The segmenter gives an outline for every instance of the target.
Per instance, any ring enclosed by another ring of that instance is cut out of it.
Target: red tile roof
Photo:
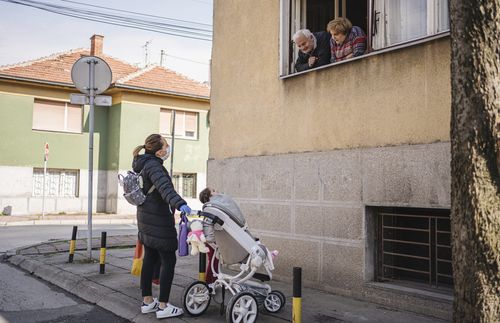
[[[136,87],[148,91],[172,92],[181,95],[209,97],[210,91],[209,87],[203,84],[188,78],[164,67],[152,66],[142,69],[104,54],[99,56],[109,64],[113,75],[113,82],[117,86],[124,85],[128,87]],[[77,49],[30,61],[12,65],[0,66],[0,76],[9,76],[58,83],[66,83],[72,86],[71,73],[71,69],[74,62],[83,56],[88,56],[90,51],[87,49]]]
[[[169,69],[158,66],[150,66],[116,81],[117,86],[122,85],[172,92],[182,93],[191,95],[208,97],[210,95],[210,91],[209,87],[201,83],[199,83],[188,78]]]

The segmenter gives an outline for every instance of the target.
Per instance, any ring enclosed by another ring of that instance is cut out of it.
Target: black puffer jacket
[[[138,233],[139,239],[144,245],[158,250],[167,251],[175,251],[177,248],[177,235],[174,217],[169,206],[174,210],[179,209],[182,205],[187,204],[177,193],[174,188],[170,177],[167,170],[163,166],[163,160],[152,154],[145,154],[134,157],[132,166],[134,171],[138,173],[142,171],[142,175],[144,183],[143,189],[146,194],[153,184],[156,189],[148,195],[144,203],[137,207],[137,211]]]

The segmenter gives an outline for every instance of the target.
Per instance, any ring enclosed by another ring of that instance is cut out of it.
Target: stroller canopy
[[[206,206],[211,206],[219,209],[229,215],[231,219],[235,221],[240,227],[244,226],[246,222],[244,217],[240,209],[233,199],[229,196],[224,194],[214,194],[210,199]]]

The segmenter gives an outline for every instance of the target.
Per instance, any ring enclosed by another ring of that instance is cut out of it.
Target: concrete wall
[[[221,160],[210,160],[208,164],[208,183],[222,192],[228,193],[238,202],[252,232],[270,249],[276,249],[281,252],[275,262],[276,269],[274,273],[279,279],[290,280],[293,266],[303,267],[303,280],[306,285],[359,298],[368,298],[372,301],[415,311],[417,302],[423,312],[447,318],[449,302],[434,311],[428,308],[436,306],[429,298],[423,303],[419,297],[405,296],[404,300],[392,293],[385,291],[386,296],[381,299],[368,283],[374,280],[374,238],[370,233],[373,220],[366,208],[372,206],[401,206],[431,208],[450,208],[450,147],[448,143],[429,144],[388,147],[336,150],[324,152],[284,154],[268,156],[229,158]]]
[[[33,197],[33,167],[5,166],[0,166],[0,177],[3,182],[8,184],[0,186],[0,214],[5,208],[10,207],[12,215],[42,214],[42,197]],[[45,202],[45,213],[85,213],[88,209],[88,169],[79,169],[79,177],[78,196],[73,198],[65,197],[46,197]],[[109,171],[101,170],[95,170],[93,176],[93,212],[106,212],[107,184],[107,179],[112,175]]]

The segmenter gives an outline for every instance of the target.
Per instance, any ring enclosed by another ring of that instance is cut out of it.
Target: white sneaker
[[[141,306],[141,312],[144,314],[148,313],[155,312],[157,311],[159,307],[159,303],[157,299],[155,298],[154,298],[152,303],[148,304],[147,304],[143,302]]]
[[[158,308],[157,312],[156,310],[156,315],[157,319],[158,319],[173,317],[179,316],[184,313],[182,309],[172,305],[169,303],[167,303],[167,306],[163,309]]]

